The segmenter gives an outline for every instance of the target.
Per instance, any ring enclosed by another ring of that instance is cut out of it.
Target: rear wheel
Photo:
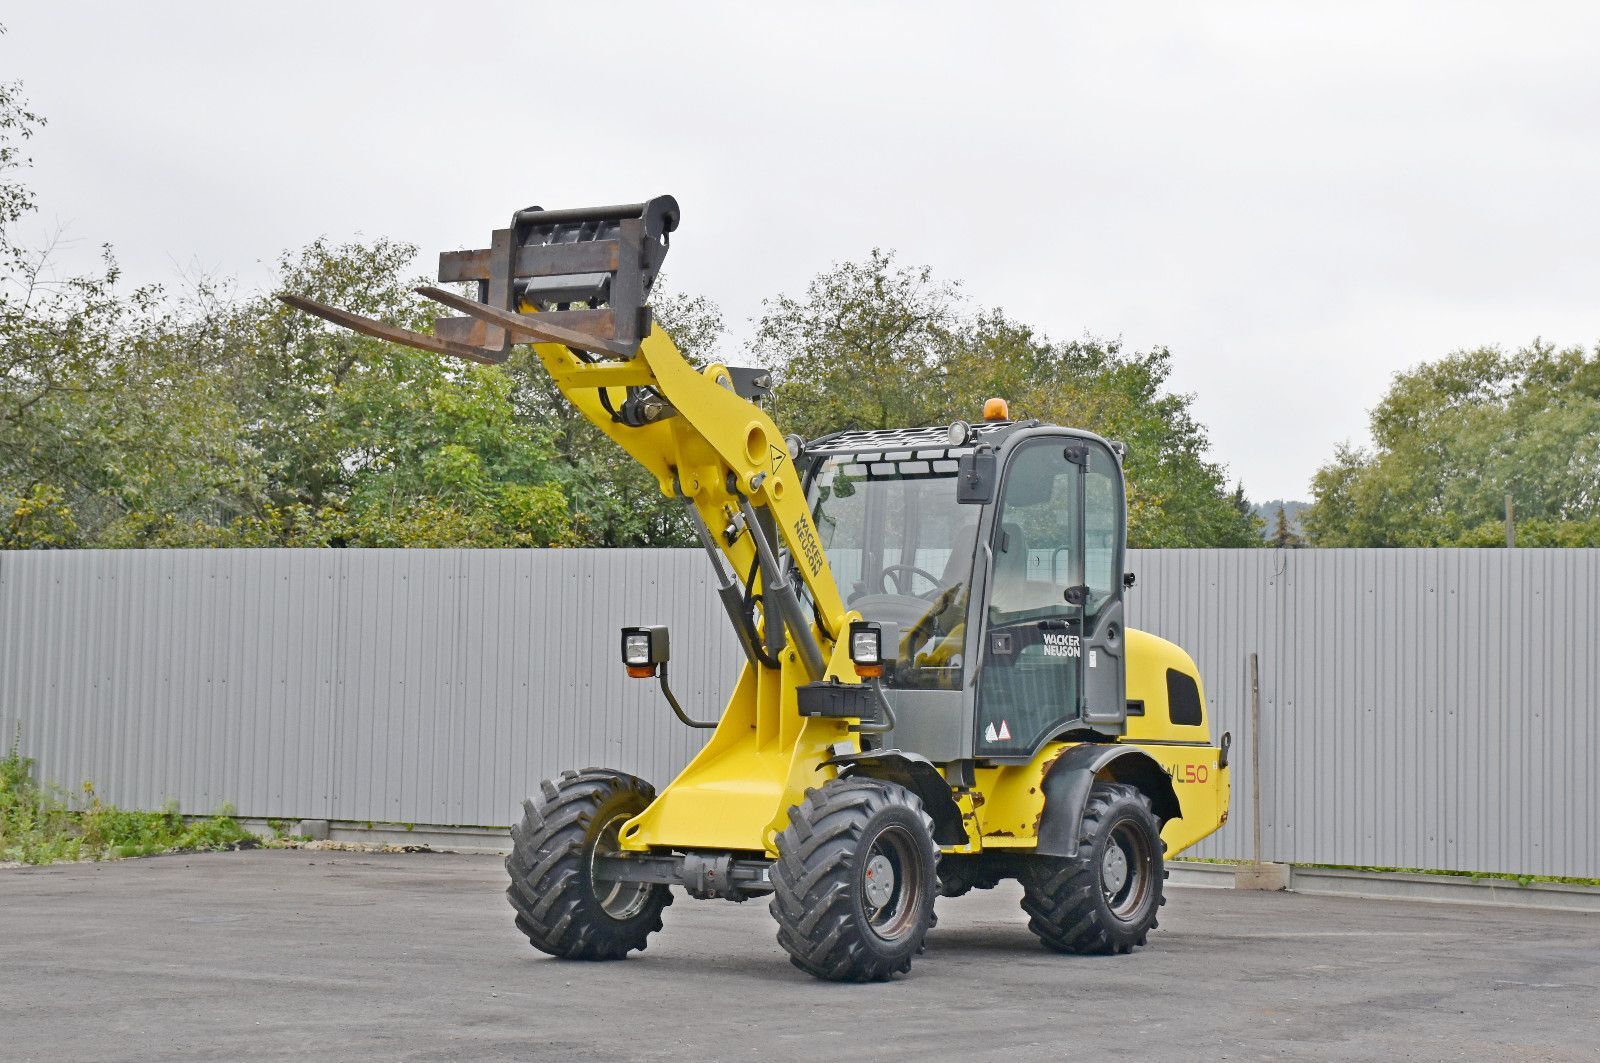
[[[512,829],[513,849],[505,860],[511,883],[506,893],[516,913],[515,923],[535,948],[558,957],[594,960],[623,959],[631,950],[644,950],[648,936],[662,928],[661,912],[672,900],[667,886],[601,880],[594,875],[596,858],[617,852],[620,827],[654,800],[654,789],[640,779],[618,772],[592,768],[563,773],[559,780],[543,782],[539,797],[525,800],[523,821]]]
[[[777,838],[778,858],[771,872],[774,891],[771,910],[779,925],[778,940],[795,966],[818,978],[833,981],[883,981],[908,971],[930,924],[936,887],[934,871],[937,854],[930,821],[917,797],[904,787],[874,779],[835,779],[807,792],[801,804],[789,809],[790,824]]]
[[[1022,906],[1030,917],[1029,927],[1048,948],[1069,953],[1126,953],[1146,943],[1148,932],[1156,927],[1159,907],[1163,904],[1164,860],[1158,825],[1148,798],[1130,784],[1099,782],[1091,790],[1082,821],[1077,856],[1070,858],[1032,857],[1023,876],[1024,894]]]

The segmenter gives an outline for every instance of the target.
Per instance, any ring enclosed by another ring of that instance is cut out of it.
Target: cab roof
[[[805,454],[818,457],[897,453],[910,457],[914,451],[919,457],[930,458],[965,452],[978,442],[996,443],[1013,428],[1038,425],[1037,421],[992,421],[973,423],[971,439],[963,445],[951,447],[949,437],[950,425],[939,425],[915,428],[868,430],[847,430],[820,437],[805,444]]]

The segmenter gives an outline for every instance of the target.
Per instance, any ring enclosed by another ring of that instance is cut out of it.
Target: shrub
[[[20,730],[6,756],[0,759],[0,861],[19,861],[32,864],[88,859],[97,860],[151,855],[175,851],[209,851],[259,844],[259,839],[238,824],[228,805],[210,818],[187,822],[174,801],[155,812],[124,810],[101,800],[90,782],[82,786],[84,808],[76,811],[59,788],[34,781],[34,760],[20,753]]]

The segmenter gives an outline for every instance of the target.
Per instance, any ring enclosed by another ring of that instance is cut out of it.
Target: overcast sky
[[[246,290],[267,285],[276,254],[319,237],[392,236],[421,246],[423,270],[439,249],[478,245],[519,206],[578,206],[674,193],[684,211],[667,270],[677,288],[713,297],[733,328],[726,357],[734,362],[763,296],[800,290],[814,273],[880,245],[963,283],[975,304],[996,305],[1062,339],[1089,334],[1173,350],[1175,389],[1194,392],[1218,459],[1255,499],[1306,497],[1309,477],[1340,441],[1365,439],[1366,413],[1396,370],[1468,345],[1600,341],[1600,16],[1595,5],[1318,5],[1335,16],[1311,18],[1308,5],[681,5],[439,3],[93,4],[56,2],[6,6],[0,79],[18,79],[49,125],[31,145],[40,211],[31,236],[64,228],[71,265],[111,242],[131,280],[173,282],[184,269],[235,275]]]

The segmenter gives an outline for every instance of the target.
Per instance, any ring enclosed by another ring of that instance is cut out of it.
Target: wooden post
[[[1505,496],[1505,523],[1506,545],[1508,549],[1515,548],[1515,528],[1514,503],[1512,494],[1508,492]]]

